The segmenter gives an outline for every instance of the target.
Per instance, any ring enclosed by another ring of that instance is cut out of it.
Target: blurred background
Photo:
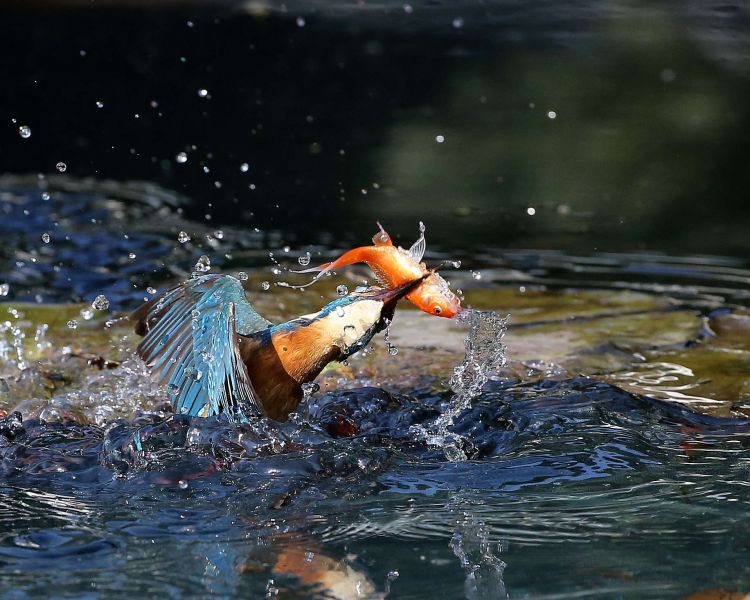
[[[463,2],[428,0],[390,1],[121,1],[91,0],[47,2],[24,0],[6,3],[0,21],[0,71],[4,85],[0,100],[0,173],[55,178],[64,162],[65,178],[149,182],[182,196],[184,217],[210,226],[279,231],[281,243],[343,245],[368,241],[378,220],[409,244],[417,236],[417,220],[427,223],[429,247],[468,251],[481,247],[551,249],[583,253],[655,251],[677,254],[746,255],[750,210],[747,192],[750,182],[750,10],[747,4],[704,0],[654,2],[476,0]],[[20,225],[6,220],[6,235]]]

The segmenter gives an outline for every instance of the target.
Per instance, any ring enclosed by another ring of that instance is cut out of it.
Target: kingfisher
[[[246,421],[251,418],[263,416],[284,422],[304,397],[303,385],[315,379],[327,364],[333,361],[343,361],[366,346],[375,334],[387,327],[393,317],[397,302],[422,282],[423,277],[391,288],[365,288],[336,299],[317,312],[274,325],[259,314],[248,300],[240,280],[228,275],[211,274],[195,277],[172,288],[142,305],[131,315],[137,334],[144,336],[137,348],[137,353],[145,362],[153,379],[167,388],[176,412],[203,417],[224,413],[232,421]]]

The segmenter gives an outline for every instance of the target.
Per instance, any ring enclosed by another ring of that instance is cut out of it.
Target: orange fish
[[[319,266],[295,272],[299,273],[320,272],[308,285],[312,284],[329,271],[348,265],[361,262],[366,263],[373,271],[380,285],[389,288],[410,282],[421,277],[425,277],[422,283],[418,285],[405,297],[421,310],[430,314],[450,318],[455,316],[461,309],[459,298],[451,291],[446,281],[434,270],[430,271],[422,260],[426,247],[424,232],[424,226],[420,221],[420,238],[407,250],[393,245],[391,238],[379,222],[380,231],[373,237],[373,245],[354,248],[346,252],[336,260]]]

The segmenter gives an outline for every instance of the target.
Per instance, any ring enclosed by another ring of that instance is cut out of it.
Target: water
[[[439,3],[228,2],[211,4],[89,7],[25,5],[2,9],[0,44],[6,44],[0,142],[0,455],[0,583],[6,597],[218,596],[223,597],[682,598],[705,589],[748,593],[748,449],[750,426],[750,264],[747,257],[748,12],[740,3],[688,2],[663,8],[632,2]],[[385,337],[305,388],[305,401],[287,423],[190,419],[167,409],[173,391],[153,385],[137,356],[128,311],[197,269],[239,275],[261,314],[276,322],[311,312],[372,276],[363,268],[348,269],[301,292],[278,285],[303,263],[319,264],[371,239],[379,220],[403,247],[422,219],[430,230],[427,266],[456,261],[446,276],[472,309],[461,324],[400,307]]]
[[[327,279],[303,295],[288,287],[261,291],[272,266],[282,278],[301,253],[276,251],[272,262],[256,233],[224,227],[222,239],[179,215],[170,195],[154,188],[150,193],[167,226],[140,221],[141,206],[115,200],[133,192],[129,186],[81,189],[73,179],[62,189],[44,179],[45,201],[35,181],[14,187],[11,238],[19,253],[42,243],[27,222],[71,205],[80,224],[97,218],[97,239],[111,249],[105,256],[75,240],[87,230],[60,231],[49,250],[19,267],[11,261],[0,278],[11,282],[0,328],[0,408],[8,412],[0,427],[0,468],[4,497],[0,523],[0,579],[31,596],[55,584],[62,594],[147,594],[166,585],[175,594],[262,595],[285,588],[306,598],[325,588],[345,599],[357,593],[409,598],[438,594],[467,598],[612,596],[675,599],[704,588],[747,589],[745,510],[750,398],[745,376],[749,365],[748,266],[739,259],[641,254],[569,255],[561,252],[491,251],[461,256],[463,267],[449,276],[471,306],[459,324],[400,307],[384,341],[324,375],[304,392],[307,400],[288,423],[261,422],[243,426],[170,414],[170,391],[154,386],[132,350],[138,341],[119,312],[164,287],[207,252],[212,268],[247,273],[245,281],[260,312],[278,321],[313,311],[361,276],[355,272]],[[189,245],[177,240],[176,231],[196,231]],[[87,303],[45,305],[68,296]],[[137,255],[132,262],[110,258],[130,250]],[[340,251],[319,249],[321,261]],[[94,273],[82,266],[100,261]],[[88,321],[80,310],[95,310]]]

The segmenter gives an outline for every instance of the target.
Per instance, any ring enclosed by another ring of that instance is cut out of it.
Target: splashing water
[[[434,422],[428,430],[416,431],[429,445],[442,448],[449,461],[462,461],[468,458],[465,448],[467,442],[462,436],[449,430],[460,413],[470,407],[471,400],[479,394],[491,375],[506,365],[506,347],[501,341],[507,329],[508,316],[502,317],[497,312],[466,309],[457,317],[458,321],[468,323],[469,329],[465,342],[466,352],[463,362],[455,367],[449,383],[453,395],[447,408]]]

